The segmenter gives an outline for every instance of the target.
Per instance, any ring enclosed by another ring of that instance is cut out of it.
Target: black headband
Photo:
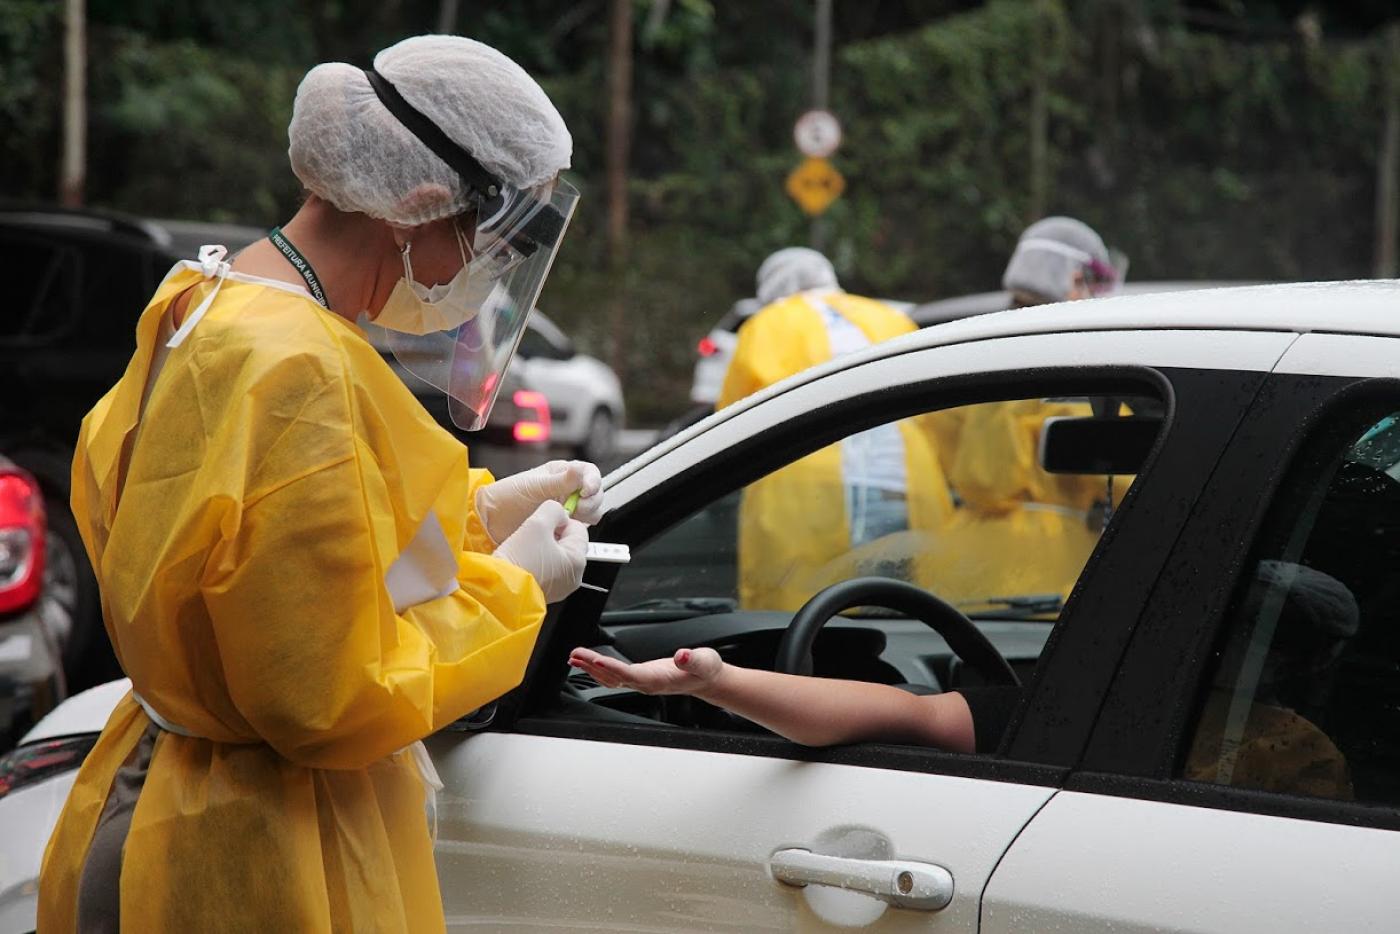
[[[380,101],[398,121],[445,163],[459,174],[467,184],[485,200],[495,200],[501,193],[502,183],[482,166],[468,151],[454,142],[433,122],[409,103],[387,79],[371,67],[363,71]]]
[[[380,101],[398,121],[445,163],[456,171],[481,200],[480,212],[488,216],[501,208],[508,199],[505,185],[488,171],[465,149],[454,142],[433,122],[409,103],[387,79],[371,67],[363,70],[371,86]],[[511,244],[526,256],[533,255],[541,243],[552,242],[558,238],[564,226],[564,217],[546,204],[511,239]]]

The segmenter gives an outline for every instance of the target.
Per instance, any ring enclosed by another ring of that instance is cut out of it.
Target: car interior
[[[1400,596],[1394,572],[1400,553],[1400,413],[1369,416],[1341,440],[1329,439],[1321,470],[1309,463],[1280,501],[1305,505],[1281,512],[1262,539],[1253,568],[1226,620],[1219,657],[1197,714],[1198,725],[1183,773],[1190,779],[1252,789],[1395,805],[1400,798],[1400,626],[1396,626]],[[1239,710],[1233,724],[1225,723],[1224,709]],[[1250,755],[1261,745],[1268,745],[1268,755]]]
[[[1044,483],[1068,482],[1097,492],[1084,508],[1055,510],[1047,540],[1058,541],[1056,530],[1074,526],[1085,543],[1064,586],[1036,592],[1000,592],[974,598],[945,591],[916,569],[920,558],[941,547],[933,536],[902,529],[853,546],[814,578],[800,606],[766,606],[744,599],[738,542],[751,485],[716,497],[648,541],[631,541],[632,562],[621,570],[598,614],[593,635],[580,641],[597,651],[635,663],[672,656],[679,648],[712,647],[729,663],[752,668],[889,684],[920,695],[978,685],[1027,683],[1085,561],[1128,487],[1148,459],[1167,416],[1158,399],[1142,397],[1077,397],[1051,400],[1069,413],[1027,422],[1024,443],[1031,445]],[[550,717],[711,730],[765,732],[763,728],[695,698],[677,695],[650,696],[629,689],[605,687],[580,670],[569,669]],[[1043,518],[1034,502],[1025,506],[1032,524]],[[969,505],[961,502],[948,520],[955,526]],[[783,477],[784,467],[767,477]]]

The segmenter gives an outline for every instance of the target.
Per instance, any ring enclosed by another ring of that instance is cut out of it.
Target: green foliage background
[[[1167,0],[997,0],[983,4],[932,1],[838,6],[832,101],[847,134],[835,161],[849,186],[828,216],[830,251],[849,289],[919,302],[996,287],[1008,251],[1032,212],[1030,109],[1035,70],[1046,74],[1048,123],[1046,211],[1079,215],[1132,257],[1132,278],[1277,279],[1365,277],[1371,269],[1377,158],[1387,83],[1380,27],[1310,37],[1285,18],[1266,34],[1193,27],[1189,10]],[[783,179],[797,162],[789,128],[809,99],[810,3],[723,4],[673,0],[663,20],[651,20],[653,0],[638,0],[629,260],[621,274],[609,274],[602,235],[605,3],[522,0],[506,5],[464,4],[457,29],[501,47],[542,79],[575,134],[574,178],[586,196],[541,305],[592,351],[621,363],[634,422],[655,423],[685,408],[695,343],[736,298],[750,294],[753,271],[769,250],[808,240],[809,224],[783,193]],[[145,0],[90,0],[89,200],[94,205],[146,215],[273,225],[294,211],[299,189],[285,164],[286,126],[296,84],[309,65],[334,58],[365,64],[379,47],[433,27],[439,5],[428,0],[286,4],[255,0],[216,8]],[[49,0],[0,0],[0,196],[51,201],[56,184],[61,79],[62,5]],[[615,349],[606,310],[619,301],[627,311],[627,338]]]

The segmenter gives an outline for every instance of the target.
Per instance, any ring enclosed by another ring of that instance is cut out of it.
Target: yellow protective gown
[[[157,292],[138,325],[138,348],[124,376],[85,419],[74,462],[72,505],[99,581],[108,634],[137,691],[164,719],[203,739],[161,732],[125,845],[120,885],[121,927],[133,931],[433,931],[444,926],[420,775],[405,747],[519,683],[546,606],[530,574],[490,556],[491,542],[473,508],[473,493],[490,475],[469,469],[465,448],[435,423],[354,326],[295,292],[230,278],[190,337],[171,353],[139,415],[161,315],[178,294],[194,286],[192,308],[212,285],[193,270],[177,268]],[[45,855],[40,888],[39,929],[49,934],[74,931],[78,878],[113,776],[151,721],[130,696],[119,704],[78,775]],[[431,513],[457,553],[458,591],[395,613],[384,573]]]
[[[1038,594],[1069,595],[1100,535],[1091,522],[1091,509],[1107,500],[1107,478],[1046,473],[1038,464],[1039,439],[1046,418],[1057,416],[1088,416],[1092,412],[1088,404],[1029,399],[968,406],[932,414],[945,474],[962,503],[936,557],[939,594],[962,603],[986,598]],[[1121,497],[1133,478],[1114,478],[1115,500]]]
[[[794,611],[825,586],[868,572],[866,568],[907,562],[911,579],[928,587],[926,554],[933,538],[949,521],[952,508],[929,422],[923,417],[903,419],[898,424],[905,452],[909,530],[852,550],[839,444],[828,446],[750,484],[742,493],[739,523],[739,597],[744,608]],[[760,309],[743,327],[716,406],[722,408],[780,380],[832,358],[830,339],[820,313],[799,293]],[[872,344],[916,330],[908,317],[880,302],[834,291],[820,299],[858,328]]]

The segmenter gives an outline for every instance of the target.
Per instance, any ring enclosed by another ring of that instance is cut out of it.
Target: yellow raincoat
[[[961,603],[985,598],[1036,594],[1069,595],[1100,535],[1091,522],[1091,509],[1107,500],[1107,478],[1046,473],[1038,464],[1039,439],[1046,418],[1057,416],[1088,416],[1092,412],[1088,404],[1029,399],[962,407],[932,414],[945,474],[962,502],[937,558],[939,594]],[[1126,490],[1132,478],[1115,478],[1115,501]]]
[[[867,567],[906,562],[912,568],[907,576],[925,585],[927,538],[946,524],[953,509],[928,421],[922,417],[898,422],[906,459],[908,531],[853,550],[845,495],[840,444],[830,445],[750,484],[741,495],[739,540],[739,585],[741,605],[746,608],[794,611],[825,586],[868,572]],[[766,306],[744,324],[717,403],[721,409],[775,382],[832,358],[831,340],[820,313],[800,293]],[[820,300],[859,329],[872,344],[917,330],[908,317],[880,302],[834,291]]]
[[[188,340],[170,353],[141,415],[142,397],[163,313],[177,295],[194,287],[192,306],[213,286],[196,270],[178,266],[153,298],[138,326],[138,348],[124,376],[85,419],[73,466],[72,506],[100,584],[108,633],[134,688],[163,719],[194,735],[160,732],[125,844],[120,881],[121,926],[130,931],[432,931],[444,926],[420,775],[405,747],[518,684],[545,609],[542,591],[527,572],[489,556],[492,545],[472,507],[474,490],[491,476],[468,468],[465,448],[432,420],[355,327],[295,291],[230,277]],[[130,695],[119,704],[76,780],[44,858],[38,928],[49,934],[75,931],[78,881],[112,779],[151,721]],[[456,559],[456,591],[396,612],[385,583],[385,571],[433,518]]]

